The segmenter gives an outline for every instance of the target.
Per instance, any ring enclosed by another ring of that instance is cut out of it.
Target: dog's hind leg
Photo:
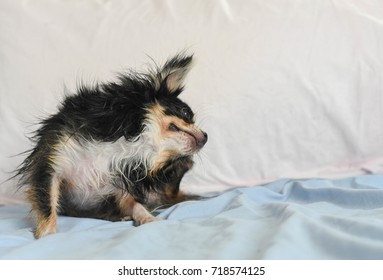
[[[36,239],[52,233],[56,233],[57,208],[58,208],[60,193],[60,180],[57,175],[52,174],[46,171],[44,171],[39,174],[38,180],[33,180],[32,185],[27,191],[27,199],[31,202],[32,206],[32,210],[35,212],[37,220],[37,226],[34,235]]]

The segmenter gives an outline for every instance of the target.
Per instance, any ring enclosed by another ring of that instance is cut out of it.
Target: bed
[[[137,227],[133,226],[132,222],[111,222],[102,220],[64,217],[58,218],[58,233],[36,241],[31,231],[32,223],[28,218],[29,206],[0,206],[0,237],[1,242],[0,253],[1,259],[111,259],[162,260],[237,259],[295,259],[381,259],[383,255],[383,205],[383,176],[367,175],[339,180],[310,179],[306,180],[281,180],[265,185],[235,189],[201,201],[189,201],[161,211],[157,214],[165,220]]]
[[[0,260],[37,259],[102,259],[170,260],[209,259],[267,260],[274,259],[383,259],[383,6],[381,2],[328,0],[244,1],[52,1],[45,0],[24,1],[5,0],[0,3],[0,226]],[[52,113],[64,96],[74,91],[79,83],[92,83],[113,79],[116,73],[128,68],[143,69],[152,58],[159,63],[180,51],[194,54],[196,62],[187,79],[183,99],[196,111],[199,124],[209,135],[209,142],[195,159],[195,168],[187,174],[181,184],[183,191],[204,196],[201,200],[184,202],[156,212],[163,220],[137,227],[129,221],[113,222],[101,220],[59,216],[57,233],[37,240],[33,238],[33,219],[21,191],[16,190],[17,179],[8,180],[25,155],[19,154],[32,147],[27,137],[37,126],[38,119]]]

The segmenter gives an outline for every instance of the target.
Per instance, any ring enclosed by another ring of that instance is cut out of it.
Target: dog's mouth
[[[193,150],[198,150],[202,148],[206,143],[208,139],[207,133],[206,133],[199,129],[195,127],[191,128],[182,128],[172,123],[169,126],[169,130],[174,132],[178,132],[180,133],[189,139]]]

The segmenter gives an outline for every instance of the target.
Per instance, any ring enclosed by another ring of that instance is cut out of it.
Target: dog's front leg
[[[125,220],[131,219],[135,221],[138,225],[140,225],[151,222],[161,220],[161,219],[153,216],[143,205],[138,202],[129,194],[124,193],[124,194],[119,195],[118,200],[118,206],[123,216],[122,219]]]

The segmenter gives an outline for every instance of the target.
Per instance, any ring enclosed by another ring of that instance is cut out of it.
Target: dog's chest
[[[137,150],[133,149],[132,145],[124,139],[120,139],[115,142],[80,141],[70,138],[58,146],[54,158],[56,174],[66,183],[66,188],[70,193],[74,199],[82,203],[96,201],[108,195],[115,193],[121,186],[116,186],[115,183],[122,180],[116,180],[119,176],[123,176],[125,166],[134,162],[138,156]]]

